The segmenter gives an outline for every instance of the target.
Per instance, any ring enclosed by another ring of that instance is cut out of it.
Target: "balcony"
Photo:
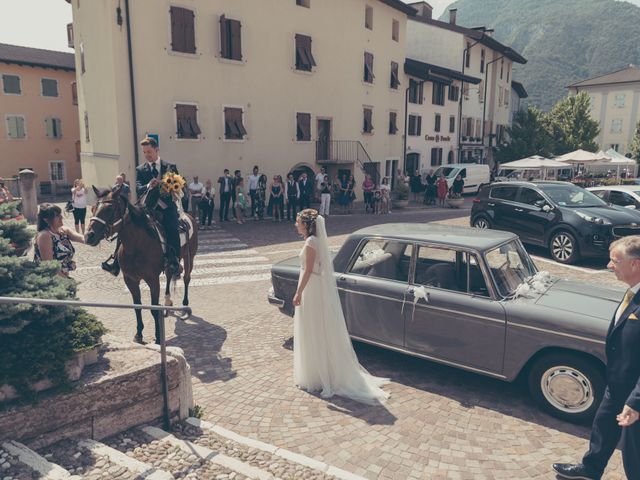
[[[333,165],[356,164],[359,166],[363,173],[371,175],[376,184],[380,181],[379,162],[373,162],[368,153],[360,141],[340,140],[318,140],[316,143],[316,163],[320,165]]]

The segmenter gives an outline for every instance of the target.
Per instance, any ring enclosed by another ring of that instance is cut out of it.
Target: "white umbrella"
[[[539,170],[541,178],[545,179],[547,170],[557,170],[569,168],[571,167],[565,163],[563,163],[540,156],[533,156],[499,165],[501,168],[521,170]]]
[[[585,164],[606,163],[611,161],[611,157],[607,155],[602,152],[594,153],[590,152],[580,149],[560,156],[555,158],[556,161],[574,164]]]
[[[636,173],[636,160],[628,158],[611,148],[603,153],[611,158],[610,164],[617,167],[617,177],[620,178],[620,170],[621,166],[634,167],[630,170],[632,170],[634,177]]]

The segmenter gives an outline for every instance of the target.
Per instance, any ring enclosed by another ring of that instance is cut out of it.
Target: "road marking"
[[[244,243],[233,243],[235,244],[219,245],[210,245],[203,248],[207,253],[212,252],[219,252],[233,250],[245,249],[249,246]]]
[[[192,272],[192,276],[207,275],[211,274],[226,273],[242,272],[264,270],[271,270],[271,264],[258,264],[256,265],[238,265],[221,267],[203,268],[195,268]]]
[[[532,255],[529,256],[536,261],[539,261],[555,265],[559,267],[566,268],[591,274],[609,273],[610,271],[607,269],[593,269],[571,265],[563,264],[556,262],[556,261]]]
[[[270,262],[270,259],[268,257],[260,256],[251,256],[239,258],[215,258],[211,259],[209,258],[201,259],[196,255],[195,262],[195,266],[197,267],[201,265],[210,264],[217,265],[226,264],[230,264],[243,263]]]
[[[216,238],[200,240],[198,241],[198,245],[200,246],[204,244],[222,244],[227,243],[237,245],[244,245],[239,238],[231,237],[229,238]]]
[[[272,277],[270,273],[263,273],[261,274],[229,276],[220,277],[200,278],[192,279],[190,283],[189,287],[196,287],[217,285],[241,283],[245,283],[258,282],[268,280]],[[176,290],[184,289],[184,285],[182,281],[178,281],[176,284]],[[141,286],[141,290],[149,291],[149,290],[147,285],[143,283]],[[129,292],[126,288],[122,291]]]
[[[222,256],[237,256],[251,254],[257,254],[261,253],[254,249],[247,249],[249,248],[241,250],[223,251],[209,253],[199,254],[196,255],[196,259],[201,258],[208,258]]]

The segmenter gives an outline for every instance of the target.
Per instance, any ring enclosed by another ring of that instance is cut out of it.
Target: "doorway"
[[[420,170],[420,153],[408,153],[406,159],[406,170],[404,174],[413,175],[416,170]]]
[[[331,153],[330,145],[331,145],[331,119],[317,119],[317,132],[318,138],[316,150],[316,160],[331,160],[330,152]]]

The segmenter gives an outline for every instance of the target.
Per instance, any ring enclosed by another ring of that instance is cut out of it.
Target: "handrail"
[[[316,161],[321,164],[326,162],[331,163],[356,163],[363,173],[372,174],[375,184],[379,183],[381,176],[379,168],[372,160],[361,141],[357,140],[318,140],[316,143]],[[373,170],[367,168],[367,165],[375,166]]]
[[[61,306],[75,306],[126,309],[134,309],[157,310],[168,312],[183,312],[187,314],[187,318],[191,316],[192,312],[191,308],[187,306],[179,307],[155,305],[131,304],[102,303],[98,302],[86,302],[71,300],[44,299],[23,297],[8,297],[0,296],[0,304],[19,304],[24,303],[38,305]],[[168,398],[169,400],[166,360],[165,312],[159,318],[161,366],[161,376],[163,392],[163,421],[165,429],[169,429],[169,411]]]

